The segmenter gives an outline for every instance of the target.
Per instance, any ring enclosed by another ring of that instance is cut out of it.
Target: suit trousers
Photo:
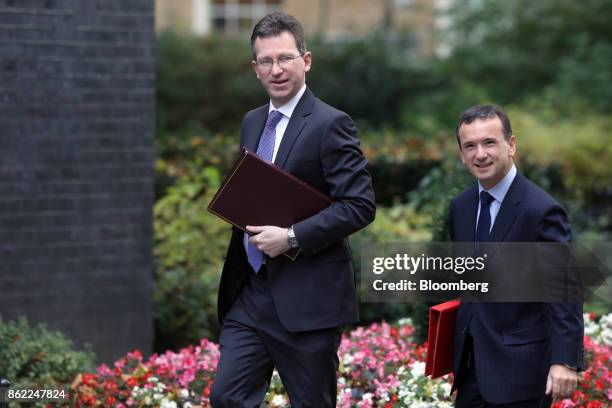
[[[221,355],[211,393],[211,403],[214,408],[258,408],[266,395],[274,367],[276,367],[289,397],[291,406],[295,408],[306,407],[331,408],[336,406],[337,371],[339,363],[337,352],[341,338],[341,328],[333,328],[295,333],[287,331],[280,321],[276,311],[272,295],[268,286],[266,269],[264,265],[257,274],[250,270],[250,278],[223,321],[220,338]]]
[[[480,392],[475,367],[475,359],[483,356],[474,356],[473,341],[471,336],[467,333],[464,349],[462,354],[460,370],[462,371],[461,376],[462,379],[458,386],[457,396],[455,406],[457,408],[550,408],[552,403],[552,397],[544,394],[544,389],[542,397],[525,401],[521,401],[505,404],[493,404],[484,400]]]

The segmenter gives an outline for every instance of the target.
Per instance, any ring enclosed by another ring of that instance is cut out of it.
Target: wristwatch
[[[294,232],[293,227],[294,226],[292,226],[288,228],[287,236],[288,234],[288,242],[289,248],[295,248],[299,247],[299,245]]]

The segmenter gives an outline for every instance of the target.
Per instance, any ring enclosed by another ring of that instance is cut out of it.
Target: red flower
[[[202,393],[202,397],[208,398],[210,395],[211,391],[211,387],[213,382],[211,381],[204,389]]]
[[[391,337],[398,338],[399,336],[399,332],[397,328],[395,327],[391,327],[390,332]]]

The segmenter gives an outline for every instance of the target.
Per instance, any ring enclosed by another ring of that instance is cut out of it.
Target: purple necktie
[[[276,127],[278,123],[282,118],[283,114],[275,110],[269,112],[268,118],[257,148],[257,155],[268,162],[272,162],[276,137]],[[245,233],[244,238],[244,243],[249,263],[257,274],[264,260],[263,253],[254,245],[248,241],[248,234]]]

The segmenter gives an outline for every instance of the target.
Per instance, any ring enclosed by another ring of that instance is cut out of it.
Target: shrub
[[[30,326],[24,317],[16,321],[6,321],[0,320],[0,374],[11,381],[11,389],[47,389],[54,388],[67,390],[78,373],[94,369],[94,355],[89,346],[80,351],[76,350],[71,341],[59,332],[51,332],[43,325]]]
[[[308,86],[324,101],[350,114],[358,123],[375,128],[386,126],[423,131],[437,130],[440,124],[450,124],[460,110],[485,98],[485,93],[479,86],[458,81],[440,61],[417,58],[404,48],[380,35],[374,34],[366,37],[332,42],[308,40],[309,48],[313,53],[313,68],[308,74]],[[248,39],[223,36],[198,37],[165,32],[157,36],[156,100],[157,106],[157,137],[164,147],[173,145],[172,139],[182,139],[195,132],[215,134],[219,132],[238,134],[241,119],[247,111],[267,102],[268,98],[250,66],[252,56]]]
[[[567,119],[551,110],[527,111],[515,108],[509,110],[517,140],[518,151],[521,156],[527,155],[542,167],[554,163],[559,165],[567,188],[580,194],[584,194],[590,191],[603,191],[609,186],[611,181],[608,163],[612,160],[612,147],[608,141],[608,136],[612,128],[612,121],[609,117],[591,114],[585,114],[575,118]]]
[[[179,177],[175,185],[170,187],[166,195],[155,204],[154,211],[155,244],[154,253],[156,259],[155,274],[155,320],[156,350],[176,349],[195,342],[204,337],[216,338],[219,330],[216,303],[220,273],[227,244],[229,240],[230,226],[206,211],[207,207],[219,185],[219,173],[215,168],[203,166],[196,162],[187,166],[185,174]]]
[[[241,39],[225,36],[209,36],[205,38],[180,34],[168,31],[157,35],[156,93],[157,115],[157,137],[162,140],[176,136],[175,132],[187,129],[206,130],[212,132],[236,131],[239,127],[240,121],[247,111],[266,102],[267,98],[250,65],[251,57],[250,45],[247,38]]]

